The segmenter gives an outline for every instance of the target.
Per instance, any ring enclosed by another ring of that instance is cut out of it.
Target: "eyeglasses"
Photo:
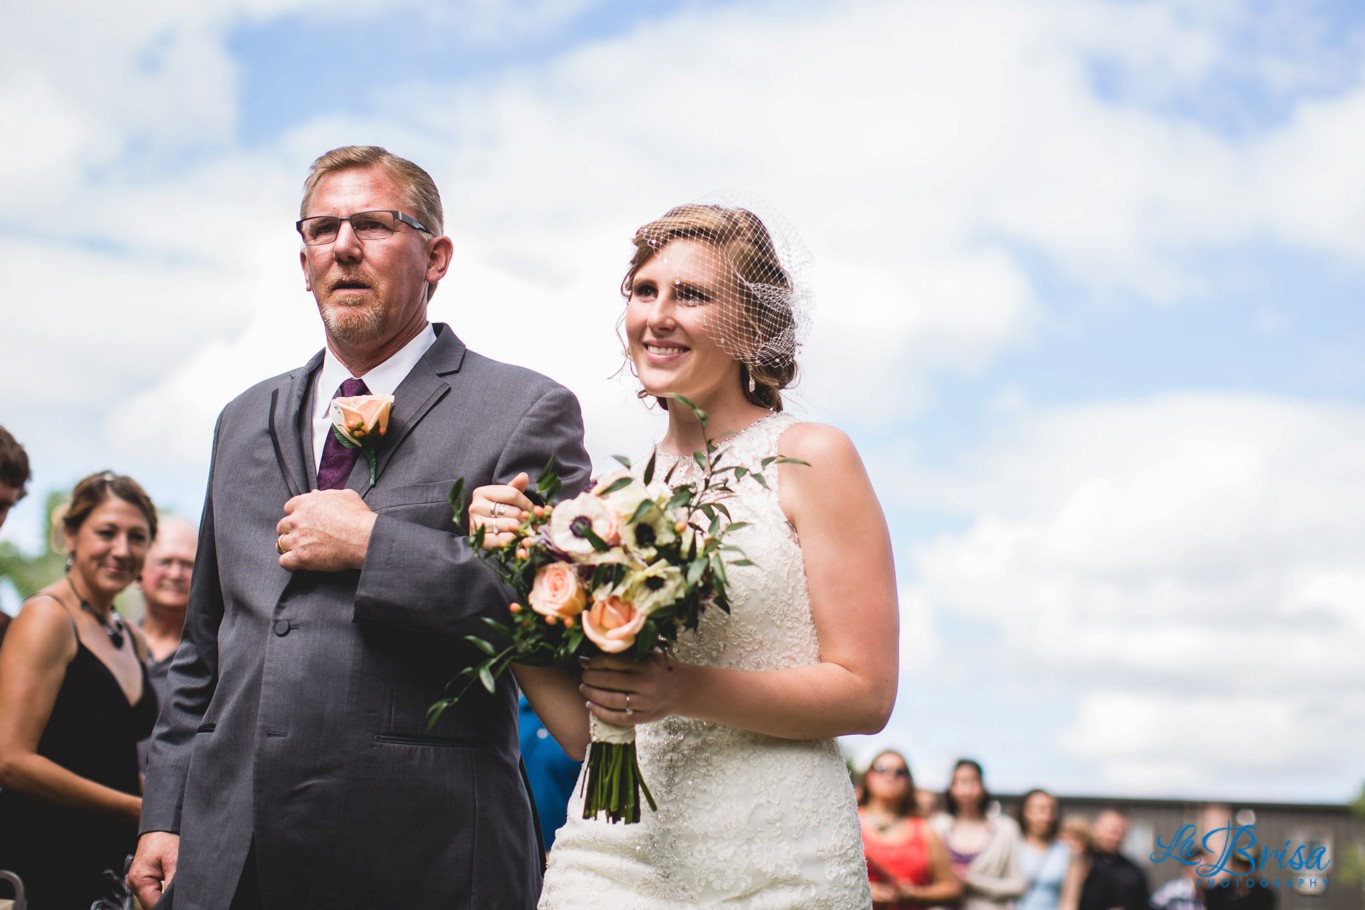
[[[343,221],[349,222],[356,236],[363,240],[383,240],[392,236],[400,222],[425,233],[433,232],[413,218],[395,210],[374,210],[355,213],[344,218],[336,216],[316,216],[302,219],[296,222],[296,228],[306,245],[325,245],[336,241]]]
[[[883,765],[871,765],[871,771],[881,774],[888,774],[900,778],[909,778],[909,769],[902,767]]]

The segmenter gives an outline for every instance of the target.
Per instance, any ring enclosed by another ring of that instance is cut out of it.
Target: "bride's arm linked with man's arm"
[[[820,662],[807,666],[758,671],[694,665],[657,655],[638,663],[625,656],[595,656],[578,675],[561,668],[515,667],[516,676],[550,731],[570,755],[581,755],[587,744],[587,712],[616,725],[641,724],[677,714],[781,738],[803,740],[879,731],[885,726],[894,704],[897,680],[898,613],[892,553],[886,523],[863,463],[849,438],[836,428],[803,422],[792,427],[781,437],[781,452],[795,461],[777,465],[781,506],[800,543],[820,650]],[[514,485],[477,489],[469,513],[477,518],[497,502],[522,510],[531,505]]]

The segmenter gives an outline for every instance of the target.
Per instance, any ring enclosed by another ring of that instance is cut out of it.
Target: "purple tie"
[[[325,441],[318,473],[318,490],[343,489],[360,452],[359,448],[345,446],[337,440],[334,429],[329,428]],[[370,393],[362,379],[348,378],[341,385],[334,397],[351,397]]]

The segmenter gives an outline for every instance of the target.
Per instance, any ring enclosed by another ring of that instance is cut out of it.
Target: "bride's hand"
[[[510,484],[481,486],[473,491],[469,508],[470,532],[481,527],[487,528],[484,539],[484,548],[489,549],[503,546],[515,538],[514,531],[529,514],[534,504],[523,494],[529,483],[529,476],[523,472],[514,477]]]
[[[654,652],[642,663],[626,657],[613,655],[599,656],[583,661],[582,683],[579,688],[588,701],[588,710],[600,720],[621,726],[641,724],[661,719],[674,713],[675,695],[685,665]]]

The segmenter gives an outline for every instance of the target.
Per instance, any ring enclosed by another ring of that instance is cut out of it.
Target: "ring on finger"
[[[284,555],[287,551],[287,549],[284,545],[284,535],[277,536],[277,550],[280,555]]]
[[[502,503],[496,501],[492,506],[490,512],[490,516],[495,523],[500,516],[502,507]]]
[[[632,706],[630,693],[625,693],[625,714],[632,717],[635,712]]]

